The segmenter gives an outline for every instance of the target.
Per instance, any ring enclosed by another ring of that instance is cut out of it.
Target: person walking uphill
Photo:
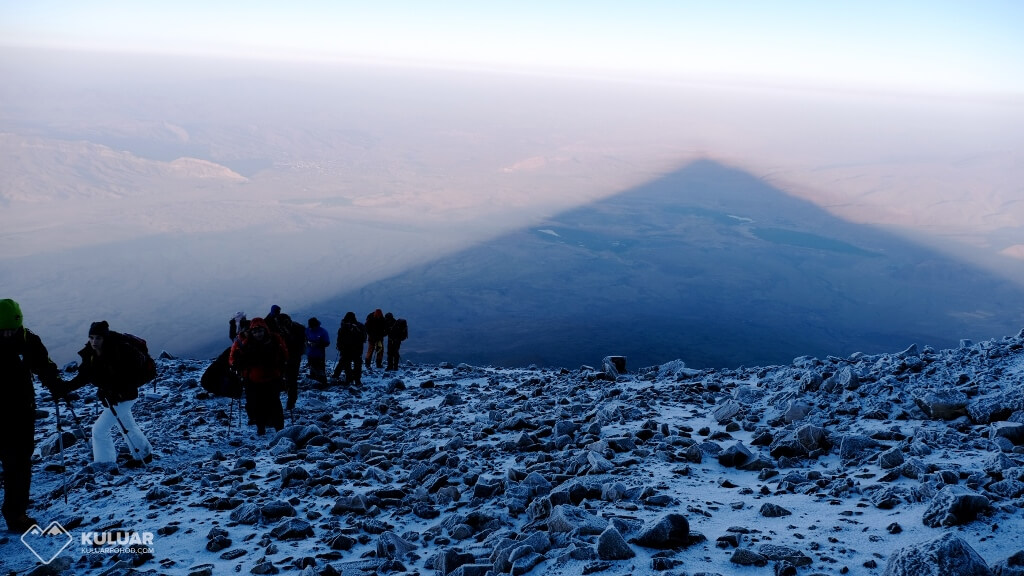
[[[385,316],[387,328],[387,371],[394,371],[398,370],[400,358],[400,351],[401,343],[408,338],[408,328],[407,321],[402,318],[395,319],[390,311]]]
[[[129,343],[126,335],[110,330],[107,321],[91,323],[88,334],[88,342],[79,353],[82,360],[78,372],[58,397],[62,396],[68,391],[78,389],[90,383],[96,386],[98,399],[104,407],[92,428],[93,461],[100,465],[116,465],[116,452],[111,429],[116,426],[120,429],[134,461],[138,463],[152,461],[152,446],[134,420],[132,409],[139,396],[138,387],[144,382],[141,371],[145,358],[139,358],[140,352]]]
[[[0,460],[4,471],[4,497],[2,510],[9,532],[23,533],[37,523],[26,514],[30,499],[31,460],[34,449],[35,397],[32,374],[36,374],[45,387],[52,388],[59,382],[58,370],[38,336],[23,326],[23,318],[19,304],[12,299],[2,299],[0,303],[0,378],[3,382],[4,399],[0,404]]]
[[[340,375],[340,371],[344,369],[346,377],[345,384],[348,385],[352,384],[361,385],[362,361],[362,350],[363,344],[366,340],[366,331],[364,325],[358,322],[354,313],[349,310],[344,317],[338,330],[336,346],[339,352],[339,362],[334,371],[333,377],[337,379]]]
[[[326,350],[330,343],[329,333],[322,326],[317,318],[313,317],[308,319],[305,335],[306,341],[306,354],[311,378],[323,385],[327,385],[326,360]]]
[[[387,327],[384,315],[381,309],[377,309],[367,316],[365,326],[368,344],[365,359],[365,366],[368,370],[373,362],[378,369],[383,368],[384,362],[384,338],[387,333]]]
[[[281,431],[284,427],[284,418],[280,395],[284,385],[285,372],[288,356],[286,344],[280,336],[270,331],[264,318],[255,317],[251,320],[248,330],[239,335],[231,349],[229,363],[242,377],[244,392],[246,401],[245,408],[249,418],[249,423],[257,425],[257,434],[261,436],[265,434],[267,425]]]

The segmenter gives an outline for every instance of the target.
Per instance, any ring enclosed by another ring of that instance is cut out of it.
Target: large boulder
[[[662,517],[652,524],[644,527],[636,538],[631,541],[643,547],[657,549],[671,549],[687,547],[691,542],[689,524],[685,516],[675,513],[671,513]]]
[[[952,389],[944,389],[930,392],[921,397],[915,399],[916,404],[932,419],[950,420],[967,414],[968,398],[964,392]]]
[[[934,497],[923,515],[922,520],[925,525],[932,527],[945,527],[966,524],[976,519],[978,515],[988,510],[990,506],[989,500],[985,497],[959,485],[944,486]]]
[[[947,533],[937,539],[909,546],[896,551],[889,557],[883,576],[994,576],[985,562],[969,544],[953,533]]]

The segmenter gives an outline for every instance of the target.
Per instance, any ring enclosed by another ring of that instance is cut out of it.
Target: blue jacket
[[[308,359],[324,359],[326,356],[325,350],[330,344],[329,332],[321,326],[316,328],[306,328],[306,354]]]

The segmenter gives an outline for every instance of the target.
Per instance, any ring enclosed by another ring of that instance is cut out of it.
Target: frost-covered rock
[[[947,533],[936,539],[902,548],[893,553],[888,559],[883,576],[991,576],[992,572],[986,563],[968,543],[953,533]]]
[[[932,500],[922,518],[924,524],[931,527],[945,527],[966,524],[976,519],[978,515],[988,510],[990,506],[989,500],[985,497],[960,486],[946,486],[941,489]]]

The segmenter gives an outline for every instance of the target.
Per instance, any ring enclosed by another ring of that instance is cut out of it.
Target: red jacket
[[[288,355],[287,346],[281,337],[277,334],[269,331],[264,320],[260,318],[253,318],[246,332],[241,333],[232,346],[229,358],[230,365],[237,370],[245,380],[254,383],[273,383],[283,378]],[[265,336],[260,340],[253,336],[252,331],[259,328],[263,328]]]

